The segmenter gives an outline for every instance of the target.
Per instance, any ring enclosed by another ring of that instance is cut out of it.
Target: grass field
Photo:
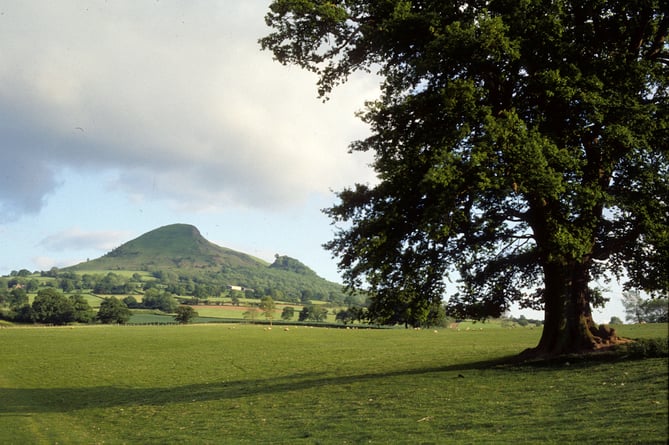
[[[200,323],[220,321],[229,321],[233,320],[240,321],[248,321],[245,317],[245,312],[251,310],[255,310],[255,319],[251,321],[264,322],[270,322],[257,306],[244,306],[246,305],[234,306],[229,304],[227,305],[196,305],[191,307],[199,314],[194,320],[195,323]],[[133,310],[133,314],[128,324],[146,324],[175,323],[174,318],[174,314],[160,313],[154,310],[138,310]],[[273,319],[273,323],[286,323],[281,318],[282,311],[285,306],[293,307],[295,311],[293,318],[289,322],[296,322],[299,317],[299,312],[303,306],[298,304],[282,304],[276,304]],[[344,307],[337,308],[329,308],[327,316],[324,322],[329,323],[336,323],[336,318],[333,310],[344,309]]]
[[[580,361],[550,365],[499,365],[494,362],[537,344],[541,329],[511,329],[491,328],[463,330],[385,330],[297,328],[267,330],[257,325],[174,325],[166,326],[92,326],[53,328],[0,328],[0,444],[242,443],[315,444],[569,443],[667,443],[667,358],[619,361]],[[632,337],[667,337],[667,324],[619,327],[620,334]]]

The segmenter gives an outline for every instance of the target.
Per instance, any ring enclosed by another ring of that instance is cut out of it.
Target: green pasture
[[[222,305],[224,306],[192,306],[195,311],[197,312],[200,317],[227,318],[244,319],[243,313],[252,308],[242,306]],[[261,310],[257,309],[256,320],[265,320],[265,315],[259,311]],[[276,309],[274,312],[274,319],[280,319],[281,311]],[[295,317],[297,320],[297,315]]]
[[[576,360],[548,365],[511,365],[498,362],[536,344],[542,330],[493,328],[426,330],[387,330],[262,327],[255,325],[202,325],[37,327],[0,329],[0,444],[121,444],[125,443],[284,444],[608,443],[667,443],[667,358],[636,360]],[[619,334],[638,337],[667,337],[667,325],[619,326]]]
[[[249,321],[266,323],[270,321],[264,315],[257,307],[223,305],[221,306],[192,306],[199,316],[194,319],[194,323],[205,323],[227,321],[245,322]],[[127,324],[151,324],[174,323],[174,314],[167,314],[156,310],[132,309],[132,316]],[[298,314],[302,307],[298,305],[291,306],[295,308],[295,314],[290,321],[281,320],[282,306],[274,310],[273,322],[283,324],[291,322],[298,323]],[[245,312],[251,309],[256,309],[255,320],[249,320],[244,318]],[[327,318],[323,322],[332,324],[336,323],[335,316],[330,308]]]
[[[103,276],[112,273],[127,279],[132,278],[134,274],[138,274],[143,281],[154,281],[155,277],[149,272],[141,270],[127,270],[105,269],[93,269],[89,270],[83,270],[75,272],[79,275],[98,275]]]
[[[93,309],[98,309],[102,300],[106,297],[111,296],[118,298],[121,297],[120,300],[126,296],[112,295],[99,295],[93,294],[89,292],[66,292],[62,294],[67,297],[77,294],[82,296],[89,304]],[[28,293],[27,296],[28,296],[29,304],[32,304],[34,300],[38,293]]]
[[[89,293],[80,293],[88,303],[93,309],[99,309],[101,303],[106,296],[104,295],[96,295]],[[72,293],[67,293],[64,295],[68,296],[76,294],[76,292]]]
[[[200,317],[234,319],[244,319],[244,313],[249,310],[255,308],[247,306],[242,306],[223,305],[219,306],[192,306]],[[294,308],[295,312],[292,321],[297,321],[299,312],[302,310],[303,306],[298,304],[281,304],[276,306],[273,312],[273,320],[281,320],[282,311],[284,306],[289,306]],[[329,308],[326,322],[335,323],[335,318],[333,308]],[[265,314],[256,307],[256,320],[266,320]],[[338,309],[344,309],[343,307]]]

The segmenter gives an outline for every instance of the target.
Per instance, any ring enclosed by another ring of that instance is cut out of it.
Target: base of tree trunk
[[[519,357],[524,360],[553,358],[565,355],[586,355],[609,350],[618,345],[634,342],[627,338],[617,336],[615,329],[607,325],[602,325],[598,326],[593,324],[588,327],[588,331],[587,340],[565,348],[545,347],[541,342],[537,347],[528,349],[522,352]]]
[[[591,332],[595,341],[594,350],[604,349],[608,349],[612,347],[620,344],[624,344],[629,343],[634,341],[623,337],[618,337],[614,328],[604,324],[596,328],[592,327]]]

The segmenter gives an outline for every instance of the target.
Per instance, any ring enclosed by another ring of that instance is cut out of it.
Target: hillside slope
[[[219,246],[205,239],[196,227],[186,224],[174,224],[155,229],[121,245],[102,257],[65,268],[60,270],[80,274],[103,271],[140,271],[149,272],[173,289],[180,289],[179,295],[192,295],[196,286],[205,286],[209,293],[232,286],[253,289],[258,296],[266,294],[284,296],[293,300],[303,298],[335,301],[344,299],[342,286],[319,277],[313,270],[294,258],[276,255],[275,260],[272,264],[247,254]]]
[[[103,256],[97,259],[78,264],[69,268],[81,271],[88,270],[148,270],[195,269],[219,269],[223,267],[240,267],[263,268],[268,266],[267,262],[243,253],[219,246],[205,239],[196,227],[186,224],[173,224],[155,229],[127,242]]]

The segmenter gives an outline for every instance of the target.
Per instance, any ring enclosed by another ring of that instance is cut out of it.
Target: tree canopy
[[[297,65],[317,74],[318,93],[324,97],[356,71],[375,71],[382,80],[380,99],[367,103],[360,117],[371,127],[371,136],[351,144],[351,151],[373,152],[378,184],[357,184],[338,193],[339,202],[325,212],[341,227],[326,247],[337,256],[348,288],[366,290],[372,295],[371,314],[425,314],[446,295],[449,276],[458,277],[458,292],[448,297],[449,314],[473,319],[500,315],[513,304],[545,311],[544,333],[533,354],[555,354],[593,349],[608,341],[599,335],[590,308],[605,302],[593,283],[612,278],[626,279],[627,285],[662,294],[669,288],[669,202],[668,10],[660,0],[598,1],[547,1],[274,0],[265,19],[273,31],[259,41],[280,63]]]
[[[175,321],[182,324],[187,324],[191,322],[195,318],[199,315],[192,306],[181,305],[176,309],[176,313],[174,317]]]
[[[645,299],[637,292],[624,292],[622,300],[625,309],[627,321],[635,323],[665,323],[669,321],[669,300],[666,296],[653,299]]]
[[[126,305],[126,304],[114,297],[108,297],[103,299],[96,317],[102,324],[125,324],[131,318],[131,312]]]
[[[53,288],[45,288],[38,292],[33,302],[32,307],[36,322],[59,325],[63,325],[75,320],[75,310],[71,301],[60,292]]]
[[[276,305],[274,301],[271,296],[266,296],[260,299],[259,307],[266,319],[270,321],[270,326],[274,317],[274,312]]]

